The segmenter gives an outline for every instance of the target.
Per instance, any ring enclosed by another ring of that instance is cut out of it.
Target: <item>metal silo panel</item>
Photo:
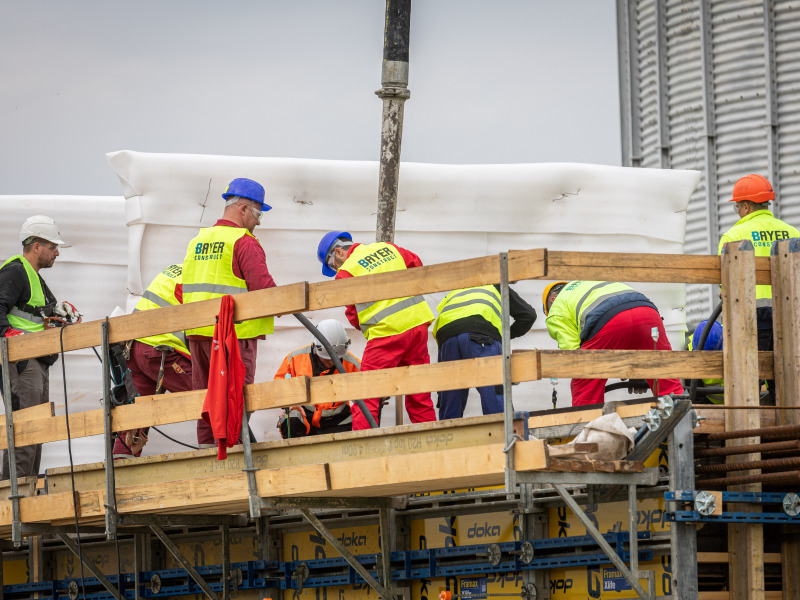
[[[775,86],[776,94],[778,166],[779,181],[776,213],[782,219],[796,227],[800,227],[800,5],[792,0],[774,1],[773,21],[774,27],[773,59],[775,67]]]
[[[641,149],[642,158],[640,166],[655,168],[660,167],[659,129],[658,76],[656,33],[656,4],[650,0],[638,0],[636,14],[636,29],[639,82],[638,97]]]

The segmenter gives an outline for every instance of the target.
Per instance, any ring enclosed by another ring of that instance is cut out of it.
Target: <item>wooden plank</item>
[[[772,279],[774,358],[775,363],[774,376],[777,394],[776,402],[777,406],[798,406],[800,402],[800,321],[798,317],[800,311],[800,239],[789,239],[773,244],[770,260]],[[782,587],[786,598],[800,598],[800,526],[786,525],[781,527]],[[800,423],[800,410],[777,411],[778,425],[792,425]]]
[[[109,322],[109,339],[112,343],[200,326],[213,325],[219,310],[221,299],[216,299],[189,304],[162,308],[111,318]],[[234,314],[235,320],[241,320],[299,312],[307,310],[307,282],[299,283],[245,293],[236,296]],[[58,353],[60,349],[60,330],[54,329],[9,338],[9,358],[11,362]],[[64,352],[101,345],[101,320],[67,326],[63,333]]]
[[[51,417],[55,415],[53,402],[49,402],[38,405],[18,410],[13,411],[13,420],[15,425],[22,422]]]
[[[552,445],[548,444],[547,449],[548,456],[552,457],[569,458],[578,455],[585,455],[589,453],[597,452],[600,444],[583,442],[566,445]]]
[[[729,560],[729,556],[727,552],[697,552],[697,559],[698,563],[727,563]],[[781,562],[781,557],[780,553],[764,553],[763,558],[765,564],[777,564]]]
[[[702,591],[698,593],[698,600],[736,600],[737,597],[730,592],[726,591]],[[765,600],[781,600],[789,596],[783,596],[782,591],[766,591],[762,594]]]
[[[532,440],[523,442],[517,441],[514,445],[514,468],[519,471],[528,471],[541,470],[549,468],[549,461],[548,446],[545,440]]]
[[[756,285],[754,251],[751,241],[726,243],[721,255],[721,277],[724,322],[736,324],[724,328],[724,374],[726,403],[735,406],[759,406],[755,285]],[[733,598],[764,599],[763,530],[762,524],[728,524],[729,583]],[[759,428],[760,424],[760,410],[725,410],[726,430]],[[760,453],[726,457],[726,463],[760,460]],[[758,444],[759,437],[727,440],[726,445]],[[761,484],[730,486],[734,491],[761,492]],[[755,509],[750,504],[730,503],[729,510],[737,512],[749,512]],[[752,470],[735,474],[751,474]]]
[[[641,254],[593,252],[547,251],[547,279],[618,281],[637,282],[710,283],[720,283],[720,257],[709,255],[685,255]],[[756,281],[760,284],[769,284],[770,279],[769,263],[767,257],[758,257],[756,261]]]
[[[253,445],[253,461],[256,468],[276,468],[304,464],[347,461],[404,454],[415,454],[491,444],[503,439],[504,427],[502,415],[498,414],[368,430],[352,431],[308,437],[258,443]],[[115,477],[117,485],[121,487],[151,483],[166,484],[174,480],[201,477],[209,473],[225,474],[242,472],[245,467],[242,446],[237,446],[228,450],[228,458],[224,461],[216,461],[216,448],[115,461]],[[105,484],[104,464],[100,462],[75,466],[74,476],[76,488],[82,490],[103,488]],[[69,467],[60,467],[47,470],[48,489],[52,492],[71,491],[71,473]],[[514,422],[514,430],[522,435],[525,422],[518,420]]]

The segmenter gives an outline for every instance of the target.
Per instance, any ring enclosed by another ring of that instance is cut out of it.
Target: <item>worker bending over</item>
[[[645,296],[627,285],[616,282],[582,281],[560,281],[549,284],[544,290],[543,303],[547,329],[551,337],[556,340],[560,349],[608,349],[653,350],[654,343],[657,350],[672,350],[662,320],[654,304]],[[604,402],[604,387],[607,379],[573,379],[571,383],[572,402],[574,406]],[[683,392],[683,388],[678,379],[662,379],[655,388],[653,380],[646,381],[656,396]],[[655,327],[658,333],[657,342],[653,338],[652,331]]]
[[[352,430],[352,416],[349,402],[313,404],[292,407],[283,413],[277,423],[283,438],[290,438],[347,431]],[[285,357],[274,378],[276,380],[300,376],[315,377],[329,375],[337,372],[334,362],[321,342],[315,338],[312,344],[294,350]],[[360,371],[360,360],[348,351],[350,340],[343,325],[336,320],[328,319],[319,323],[317,329],[327,340],[340,360],[346,372],[351,373]]]
[[[351,305],[346,308],[346,315],[351,324],[362,331],[367,340],[360,369],[366,371],[413,365],[430,364],[427,345],[428,335],[427,328],[435,317],[422,295]],[[349,232],[333,231],[326,234],[319,243],[317,255],[322,265],[322,275],[338,279],[397,271],[423,266],[417,255],[392,243],[380,242],[369,244],[354,243]],[[429,393],[405,395],[405,407],[412,423],[435,421],[436,416]],[[353,407],[353,430],[369,429],[369,423],[357,405]],[[380,399],[375,398],[364,401],[376,421],[380,423]]]
[[[130,346],[127,362],[137,393],[142,396],[150,396],[160,393],[164,390],[172,393],[192,390],[192,365],[184,331],[178,331],[133,340]],[[148,286],[134,308],[134,312],[144,311],[182,304],[182,265],[170,265],[158,274]],[[140,456],[147,439],[148,428],[119,432],[112,452],[115,459]]]
[[[231,182],[222,197],[225,201],[224,215],[212,227],[203,229],[189,244],[183,266],[183,304],[272,287],[276,285],[269,272],[264,250],[252,231],[260,222],[263,213],[272,208],[264,202],[264,187],[251,179],[239,178]],[[245,370],[245,385],[254,383],[257,354],[257,340],[273,332],[273,317],[248,320],[234,325],[241,357]],[[186,330],[191,353],[193,390],[207,389],[214,325]],[[197,421],[198,444],[202,447],[214,447],[214,440],[211,426],[201,419]]]
[[[437,308],[438,315],[433,325],[433,333],[438,345],[438,362],[496,356],[502,353],[501,295],[497,284],[455,290],[446,295]],[[535,310],[509,287],[509,311],[513,322],[510,327],[510,339],[522,336],[530,330],[536,318]],[[439,391],[439,420],[463,417],[467,402],[469,389]],[[503,413],[503,399],[502,386],[484,386],[478,388],[483,414]]]
[[[747,240],[752,241],[755,256],[770,256],[773,241],[800,237],[800,233],[797,229],[774,217],[769,208],[769,202],[775,199],[775,193],[768,179],[758,174],[749,174],[739,179],[734,186],[732,197],[729,201],[734,203],[734,209],[740,219],[720,238],[718,253],[721,254],[726,243]],[[770,285],[756,285],[756,311],[758,335],[758,351],[772,351],[774,347],[772,319],[772,291]],[[770,403],[775,405],[775,381],[769,381]]]
[[[6,260],[0,268],[0,335],[10,337],[43,330],[48,326],[61,325],[71,322],[80,322],[80,316],[71,304],[64,302],[59,304],[41,276],[39,271],[52,267],[59,254],[59,246],[66,245],[53,219],[42,215],[29,217],[23,224],[19,234],[19,241],[22,245],[22,253]],[[17,401],[12,410],[20,410],[49,402],[49,369],[59,358],[57,354],[17,362],[10,366],[10,396]],[[41,444],[15,447],[16,477],[38,476],[41,459]],[[3,450],[1,480],[10,479],[8,452]]]

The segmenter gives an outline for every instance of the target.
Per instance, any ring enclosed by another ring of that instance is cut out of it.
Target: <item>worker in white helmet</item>
[[[80,314],[69,302],[58,303],[40,274],[41,269],[51,268],[59,254],[59,246],[66,245],[53,219],[44,215],[31,216],[24,222],[19,234],[19,240],[22,245],[22,253],[14,256],[5,261],[0,268],[0,336],[11,337],[41,331],[50,326],[57,326],[80,321]],[[23,409],[49,402],[49,367],[56,362],[58,354],[17,362],[10,370],[10,384],[14,410]],[[15,448],[16,476],[21,477],[38,475],[41,458],[41,444]],[[10,478],[8,455],[4,450],[2,461],[2,480]]]
[[[279,420],[278,427],[283,438],[288,438],[348,431],[352,430],[352,417],[349,402],[335,403],[314,404],[292,407],[284,411]],[[329,375],[337,372],[332,359],[322,343],[315,338],[312,343],[290,352],[285,358],[275,375],[275,380],[299,376],[313,377]],[[350,340],[343,325],[336,320],[328,319],[319,323],[317,329],[328,341],[341,362],[346,372],[351,373],[360,371],[360,360],[348,351]]]

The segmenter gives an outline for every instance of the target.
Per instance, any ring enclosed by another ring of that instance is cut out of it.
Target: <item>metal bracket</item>
[[[640,598],[654,600],[654,590],[645,591],[638,579],[638,553],[635,559],[636,572],[632,573],[625,564],[617,553],[610,545],[583,510],[564,487],[560,483],[551,484],[562,499],[584,525],[587,531],[622,574]],[[635,529],[630,532],[631,555],[632,569],[634,558],[634,539],[638,537]]]
[[[254,467],[251,442],[249,433],[248,416],[246,406],[246,402],[243,402],[242,417],[240,436],[243,446],[245,465],[245,471],[247,475],[249,498],[250,516],[253,518],[260,518],[262,506],[260,497],[258,491],[255,473],[258,469]]]
[[[175,543],[170,540],[166,534],[155,522],[151,522],[149,527],[166,548],[181,565],[195,582],[211,600],[219,600],[218,595],[213,591],[209,585],[186,558]]]
[[[345,560],[383,600],[395,600],[394,595],[373,577],[366,569],[353,555],[328,529],[315,515],[305,508],[301,508],[300,511],[306,519],[322,537],[336,549]]]
[[[83,564],[98,580],[109,593],[117,600],[125,600],[123,596],[120,592],[102,572],[91,560],[85,560],[76,543],[65,533],[57,533],[58,538],[64,543]]]
[[[505,448],[510,449],[514,442],[512,388],[511,352],[510,337],[510,293],[508,273],[508,254],[504,252],[499,254],[500,272],[501,322],[503,380]],[[505,486],[507,494],[515,493],[516,487],[513,452],[506,452]]]
[[[0,337],[0,353],[2,361],[3,400],[5,411],[7,446],[6,454],[9,462],[10,486],[10,494],[9,498],[12,502],[12,541],[15,548],[19,548],[22,543],[20,509],[20,499],[17,476],[12,398],[10,378],[10,366],[8,358],[8,338]]]
[[[106,480],[106,495],[105,512],[106,539],[113,542],[117,537],[117,525],[115,481],[113,454],[114,433],[112,429],[111,411],[112,407],[111,393],[109,343],[109,321],[107,317],[101,324],[103,401],[104,415],[105,476]]]

